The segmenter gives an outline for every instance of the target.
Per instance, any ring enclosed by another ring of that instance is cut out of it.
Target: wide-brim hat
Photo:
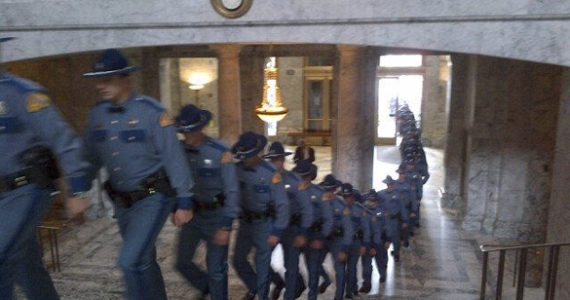
[[[0,43],[7,42],[16,38],[12,37],[0,37]]]
[[[270,147],[268,151],[263,157],[267,159],[278,158],[287,156],[292,154],[292,152],[286,152],[284,149],[283,145],[279,142],[273,142],[270,146]]]
[[[382,182],[388,185],[390,184],[394,184],[396,181],[389,175],[387,175],[387,176]]]
[[[354,194],[354,190],[352,185],[349,183],[344,183],[341,185],[341,189],[340,194],[343,196],[347,196],[352,195]]]
[[[302,177],[307,176],[311,176],[312,180],[316,177],[317,171],[317,166],[313,164],[308,160],[300,160],[297,164],[292,170],[292,171],[296,173],[300,176]]]
[[[377,200],[377,193],[375,189],[372,189],[362,196],[367,200]]]
[[[406,168],[404,163],[403,163],[399,165],[397,171],[396,169],[396,173],[401,174],[399,173],[404,173],[406,172]]]
[[[178,132],[182,133],[186,133],[195,132],[200,130],[209,123],[212,118],[212,114],[210,111],[201,109],[194,105],[190,104],[185,106],[181,109],[180,113],[175,119]]]
[[[250,131],[241,134],[238,141],[231,149],[231,151],[235,158],[241,160],[249,158],[257,155],[261,151],[262,151],[267,143],[267,138],[262,135],[256,134]]]
[[[138,66],[130,65],[126,57],[117,49],[106,49],[100,56],[94,66],[92,71],[87,73],[83,73],[83,77],[90,78],[96,78],[112,76],[117,75],[126,75],[136,71],[141,68]]]
[[[338,188],[340,186],[341,182],[335,178],[332,174],[328,174],[330,175],[326,175],[323,181],[319,183],[319,187],[320,186],[326,190],[329,190]]]

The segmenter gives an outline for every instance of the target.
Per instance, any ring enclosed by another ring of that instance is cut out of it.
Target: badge
[[[317,198],[316,197],[315,195],[311,195],[311,199],[313,200]]]
[[[212,160],[210,159],[204,159],[204,161],[203,161],[205,166],[211,166],[212,164]]]
[[[0,115],[4,115],[8,113],[8,107],[5,101],[0,101]]]
[[[129,118],[128,122],[127,123],[129,126],[134,127],[139,123],[139,120],[134,118]]]
[[[284,185],[285,189],[289,189],[291,186],[288,184],[286,184]]]
[[[26,100],[26,108],[28,112],[36,112],[50,106],[50,98],[46,94],[38,93],[32,93]]]

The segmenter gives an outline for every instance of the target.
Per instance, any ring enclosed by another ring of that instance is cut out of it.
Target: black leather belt
[[[141,200],[157,193],[161,193],[168,196],[173,196],[173,191],[164,172],[161,170],[145,178],[137,190],[127,192],[115,191],[109,181],[104,182],[104,187],[111,199],[121,208],[129,208],[137,202]]]
[[[251,222],[255,220],[264,219],[270,218],[275,216],[275,214],[273,210],[269,210],[261,212],[252,211],[244,210],[242,213],[241,218],[247,222]]]
[[[196,201],[194,202],[194,206],[197,211],[209,211],[218,209],[223,207],[225,203],[225,197],[222,193],[221,195],[216,195],[214,198],[213,202],[209,203],[202,202]]]
[[[293,214],[290,218],[289,226],[300,226],[301,224],[301,214]]]
[[[20,172],[15,173],[2,177],[0,177],[0,192],[8,192],[32,183],[32,182],[28,176],[24,171],[20,171]]]

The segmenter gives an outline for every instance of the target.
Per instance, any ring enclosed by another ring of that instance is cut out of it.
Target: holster
[[[316,233],[320,232],[322,229],[323,221],[324,220],[320,219],[312,223],[309,229],[311,232]]]
[[[19,157],[20,161],[25,167],[24,172],[29,180],[34,183],[43,188],[55,188],[54,181],[60,177],[61,175],[55,156],[51,150],[45,146],[39,145],[30,148],[21,153]]]
[[[163,170],[160,170],[144,179],[136,190],[127,192],[118,191],[113,188],[109,180],[104,183],[104,188],[113,202],[119,207],[124,208],[129,208],[137,202],[154,194],[160,193],[168,197],[172,197],[176,195],[175,190],[170,185],[168,178]]]
[[[295,215],[291,215],[290,219],[289,226],[300,226],[301,224],[301,214],[293,214]]]
[[[207,203],[196,201],[194,202],[194,206],[196,210],[201,211],[206,211],[215,210],[224,206],[225,202],[225,195],[222,193],[218,193],[220,194],[216,195],[211,203]]]

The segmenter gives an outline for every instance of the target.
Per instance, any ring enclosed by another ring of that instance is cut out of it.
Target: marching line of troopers
[[[417,129],[407,120],[401,129],[414,138],[405,138],[398,180],[386,177],[387,189],[377,192],[372,190],[362,195],[348,183],[342,183],[329,173],[321,183],[314,183],[318,167],[306,160],[299,161],[291,172],[283,168],[285,157],[289,155],[279,142],[272,143],[265,154],[267,139],[261,135],[246,131],[231,148],[201,132],[211,119],[213,114],[192,105],[184,106],[173,121],[158,101],[134,91],[129,74],[137,70],[118,49],[110,49],[103,52],[86,78],[95,78],[97,88],[103,99],[91,110],[83,138],[78,137],[60,115],[44,88],[32,82],[0,71],[0,151],[0,163],[5,167],[0,170],[0,267],[0,299],[13,299],[13,284],[19,284],[29,299],[60,299],[49,276],[43,266],[34,230],[49,208],[50,195],[55,189],[53,181],[61,175],[54,171],[54,159],[58,160],[62,175],[68,179],[70,197],[67,206],[71,217],[82,213],[88,206],[85,196],[98,171],[104,167],[109,171],[109,180],[103,185],[114,204],[115,214],[123,241],[118,258],[126,287],[125,299],[167,300],[164,281],[156,257],[156,240],[169,215],[173,224],[180,227],[177,253],[176,268],[192,286],[200,291],[199,298],[228,299],[228,250],[232,225],[236,219],[239,223],[232,264],[247,288],[244,299],[278,299],[283,289],[283,299],[296,299],[307,288],[299,270],[299,255],[305,254],[308,272],[308,299],[315,299],[332,283],[322,264],[329,252],[334,262],[336,290],[335,299],[352,298],[360,292],[369,293],[371,284],[372,258],[376,260],[381,282],[386,281],[387,249],[393,243],[393,260],[399,261],[400,239],[406,248],[414,227],[419,227],[419,208],[422,186],[429,177]],[[270,266],[272,250],[282,243],[286,271],[284,281]],[[194,253],[202,240],[207,244],[205,271],[194,262]],[[362,256],[364,283],[358,291],[356,266]],[[254,268],[248,261],[249,254],[255,247]],[[276,286],[269,296],[270,280]],[[177,132],[185,137],[182,142],[177,139]]]

